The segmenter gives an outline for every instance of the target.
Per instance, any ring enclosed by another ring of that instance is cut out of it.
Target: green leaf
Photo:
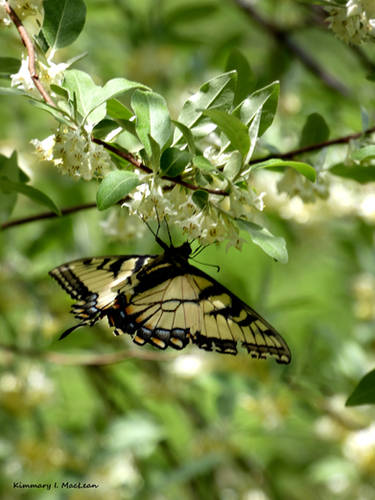
[[[255,78],[253,74],[250,66],[245,56],[238,49],[233,49],[228,58],[226,67],[226,71],[237,70],[237,82],[233,105],[236,106],[246,98],[254,88]]]
[[[229,158],[226,163],[223,170],[223,174],[226,178],[231,180],[233,181],[239,174],[241,170],[242,166],[242,158],[241,154],[237,151],[233,151],[230,155]]]
[[[366,404],[375,404],[375,370],[368,373],[362,378],[357,386],[349,397],[346,402],[346,406],[354,406]]]
[[[251,143],[250,149],[247,156],[246,157],[244,163],[247,165],[250,160],[254,152],[258,138],[260,129],[262,113],[262,109],[260,107],[252,119],[252,120],[249,127],[249,131],[250,145]]]
[[[67,101],[69,98],[69,94],[67,90],[60,86],[55,84],[51,84],[50,87],[53,92],[57,95],[61,97],[65,100]]]
[[[184,103],[183,108],[178,118],[178,121],[191,129],[198,126],[203,121],[209,121],[203,114],[203,111],[212,108],[224,110],[229,110],[233,103],[237,74],[234,70],[220,75],[210,80],[202,85],[197,93],[194,94]],[[182,133],[177,129],[174,135],[173,144],[175,144],[182,138]]]
[[[104,119],[95,126],[93,130],[93,136],[96,138],[104,139],[109,134],[115,130],[120,128],[117,122],[108,119]]]
[[[363,161],[375,158],[375,145],[370,145],[361,148],[357,150],[352,153],[352,159],[355,161],[363,162]]]
[[[65,113],[60,109],[58,107],[52,106],[42,101],[31,99],[30,102],[32,105],[47,112],[53,116],[56,120],[62,123],[64,123],[70,127],[71,126],[71,122],[67,119]]]
[[[21,63],[21,61],[15,58],[7,57],[0,57],[0,77],[8,77],[13,74],[17,73],[20,67]]]
[[[262,248],[262,250],[274,259],[282,263],[288,263],[288,255],[286,245],[284,238],[274,236],[269,230],[254,223],[241,219],[236,219],[238,226],[249,234],[252,241],[257,245]]]
[[[210,2],[202,2],[198,3],[191,3],[180,6],[174,8],[169,10],[166,14],[164,18],[164,23],[168,26],[174,26],[179,23],[185,23],[195,21],[212,15],[218,10],[218,6],[214,3]]]
[[[183,173],[187,165],[191,162],[192,156],[189,152],[181,150],[177,148],[167,148],[163,153],[160,160],[160,168],[163,175],[171,177],[176,177]]]
[[[329,170],[330,173],[337,176],[353,180],[359,183],[363,184],[371,182],[375,182],[375,166],[358,166],[360,165],[352,166],[347,166],[343,164],[337,164],[332,167]]]
[[[303,128],[302,133],[300,140],[299,147],[304,147],[323,142],[327,141],[329,137],[329,129],[327,124],[323,117],[318,113],[313,113],[308,116],[305,124]]]
[[[136,186],[140,184],[140,181],[138,177],[134,172],[122,170],[115,170],[106,175],[101,183],[97,192],[97,203],[99,210],[104,210],[114,205],[119,201],[127,196]]]
[[[12,95],[12,96],[16,95],[29,97],[29,95],[25,92],[22,90],[12,87],[0,87],[0,95]]]
[[[177,121],[172,120],[172,123],[179,129],[182,134],[182,135],[185,140],[190,152],[195,155],[195,150],[196,152],[194,137],[191,131],[188,127],[181,123]]]
[[[38,34],[33,37],[35,45],[36,45],[42,54],[46,54],[49,48],[49,45],[43,33],[42,29],[41,29]]]
[[[116,99],[112,98],[107,101],[107,113],[111,118],[119,120],[129,120],[133,115],[133,113],[125,106],[119,101]]]
[[[214,170],[216,167],[213,165],[211,163],[208,159],[201,155],[198,155],[194,156],[193,161],[194,166],[201,170],[206,171]]]
[[[44,206],[48,207],[52,211],[58,215],[61,213],[59,209],[51,199],[44,193],[37,189],[20,182],[15,182],[8,179],[4,177],[0,177],[0,185],[1,189],[10,192],[14,192],[23,194],[37,203]]]
[[[128,109],[117,101],[114,100],[114,97],[138,88],[142,88],[147,89],[147,87],[139,83],[128,80],[124,78],[117,78],[110,80],[102,87],[95,85],[90,75],[84,72],[77,70],[69,70],[65,72],[65,79],[63,85],[68,91],[72,102],[75,94],[76,98],[78,111],[84,120],[86,120],[93,126],[100,122],[106,116],[106,101],[111,100],[110,107],[111,111],[116,114],[121,116],[121,119],[127,119],[134,115]]]
[[[66,70],[63,87],[68,90],[70,98],[72,102],[76,99],[77,107],[78,112],[82,118],[87,117],[87,122],[94,126],[106,117],[106,108],[105,104],[97,105],[97,94],[100,89],[93,81],[90,75],[80,70]]]
[[[86,10],[85,3],[81,0],[44,0],[43,4],[44,10],[44,17],[42,29],[43,34],[50,47],[55,50],[69,45],[76,40],[83,28],[85,22]]]
[[[250,139],[248,133],[248,128],[236,117],[224,111],[216,109],[203,111],[205,115],[210,117],[213,122],[217,124],[220,129],[222,130],[229,140],[233,148],[233,149],[239,150],[242,155],[245,159],[250,148]]]
[[[0,154],[0,177],[4,177],[14,181],[21,181],[20,176],[20,170],[17,164],[17,154],[15,151],[10,158]],[[12,212],[17,200],[17,193],[13,192],[9,192],[9,190],[3,190],[0,185],[0,222],[4,222],[8,220]]]
[[[262,114],[259,127],[259,136],[263,135],[264,133],[272,123],[277,107],[280,86],[278,80],[261,89],[254,92],[241,103],[237,107],[235,111],[236,116],[238,115],[241,121],[247,125],[249,124],[256,114],[260,109]]]
[[[306,163],[302,162],[293,161],[277,159],[271,159],[263,162],[257,163],[251,165],[251,170],[255,170],[263,168],[283,168],[290,167],[296,170],[303,175],[308,179],[314,183],[316,179],[316,172],[314,168],[310,165]]]
[[[193,202],[201,209],[205,208],[207,206],[208,200],[208,195],[207,191],[201,190],[197,190],[193,192],[192,198]]]
[[[131,104],[136,116],[136,130],[139,138],[142,143],[149,158],[153,157],[152,146],[149,139],[150,136],[159,146],[161,152],[167,147],[171,140],[172,129],[171,122],[167,105],[163,97],[153,92],[149,91],[136,90],[132,96],[131,100]]]
[[[151,149],[151,154],[149,158],[150,162],[150,166],[154,172],[158,171],[160,166],[161,150],[160,145],[149,135],[148,134],[148,138]]]
[[[124,78],[115,78],[110,80],[102,87],[96,87],[93,93],[91,101],[93,105],[91,111],[88,113],[91,114],[98,107],[105,103],[107,100],[115,98],[115,97],[135,89],[143,89],[148,90],[148,87],[140,83],[128,80]],[[133,115],[129,110],[130,114],[129,118]]]

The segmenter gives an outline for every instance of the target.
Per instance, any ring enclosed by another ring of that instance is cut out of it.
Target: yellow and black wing
[[[125,289],[131,285],[132,276],[155,257],[150,255],[142,256],[137,255],[121,256],[113,256],[95,257],[80,259],[66,263],[48,272],[72,298],[76,300],[71,309],[72,314],[81,322],[63,333],[60,338],[64,338],[77,327],[87,325],[92,326],[101,318],[106,315],[106,311],[113,303],[117,297],[119,288]]]
[[[50,273],[75,301],[71,310],[80,323],[65,331],[60,338],[64,338],[76,328],[86,325],[93,326],[100,318],[107,317],[110,325],[115,328],[115,334],[127,333],[131,335],[134,342],[140,345],[149,343],[163,350],[169,346],[182,350],[190,341],[205,350],[237,355],[238,346],[243,347],[253,358],[262,359],[272,356],[280,363],[289,363],[291,358],[288,346],[278,332],[256,312],[214,279],[188,263],[189,245],[185,244],[178,248],[170,247],[161,256],[145,255],[97,257],[77,260],[55,268]]]
[[[110,325],[116,327],[115,334],[127,333],[132,335],[134,342],[141,345],[149,343],[161,349],[171,346],[176,349],[183,349],[190,341],[205,350],[229,354],[237,354],[237,347],[242,345],[253,358],[262,359],[272,356],[280,363],[290,363],[291,355],[287,344],[276,330],[256,312],[227,289],[205,273],[187,263],[170,262],[166,259],[156,259],[132,277],[132,287],[120,289],[112,307],[108,309],[107,314]]]

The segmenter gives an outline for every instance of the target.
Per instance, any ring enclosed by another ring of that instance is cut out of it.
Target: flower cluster
[[[141,238],[146,230],[146,225],[141,222],[140,218],[134,215],[129,215],[128,211],[123,207],[116,206],[111,208],[110,212],[106,219],[101,221],[100,224],[104,233],[111,239],[116,240],[128,240],[137,238]]]
[[[61,85],[64,77],[64,71],[67,69],[69,65],[65,63],[56,64],[49,60],[44,63],[39,60],[36,63],[36,65],[39,79],[43,86],[49,92],[51,84]],[[29,57],[23,55],[19,71],[15,74],[11,75],[11,86],[17,88],[37,97],[39,97],[39,94],[30,75],[28,66],[29,64]]]
[[[295,170],[291,168],[285,170],[283,176],[277,184],[278,192],[280,193],[284,192],[291,198],[298,196],[306,203],[315,202],[316,198],[327,199],[329,195],[329,187],[327,178],[320,174],[317,175],[316,183],[313,183],[304,177]]]
[[[144,182],[138,186],[134,192],[130,193],[130,199],[124,203],[130,214],[137,215],[146,221],[156,215],[161,219],[165,218],[168,222],[175,225],[189,238],[198,239],[202,246],[227,240],[229,245],[240,248],[243,241],[239,235],[239,229],[234,220],[240,217],[250,219],[254,208],[258,210],[263,208],[263,193],[258,197],[250,190],[245,190],[234,186],[229,196],[210,195],[206,203],[200,206],[194,198],[194,193],[179,185],[172,187],[170,183],[151,175],[143,177]]]
[[[33,16],[40,16],[42,10],[43,0],[8,0],[8,4],[12,7],[20,19],[24,19]],[[7,26],[11,25],[11,20],[10,20],[5,8],[5,0],[0,0],[0,24]]]
[[[72,129],[62,124],[56,134],[49,137],[42,141],[35,139],[31,141],[35,148],[37,153],[42,160],[51,161],[58,167],[63,174],[69,175],[75,177],[81,177],[85,180],[90,180],[93,178],[101,178],[113,168],[109,153],[100,145],[95,144],[84,130],[80,129]]]
[[[359,44],[368,39],[375,36],[375,2],[372,0],[348,0],[345,6],[339,7],[327,7],[330,17],[328,18],[331,28],[338,38],[349,44]]]

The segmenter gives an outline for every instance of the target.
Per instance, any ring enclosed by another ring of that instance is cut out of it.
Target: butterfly
[[[278,363],[289,364],[292,357],[287,344],[278,332],[254,310],[226,288],[207,274],[190,264],[188,260],[192,253],[191,245],[187,241],[178,247],[169,246],[156,235],[156,240],[165,252],[160,255],[126,255],[95,257],[79,259],[58,266],[49,273],[75,301],[70,312],[81,321],[64,332],[59,338],[64,338],[77,328],[83,326],[92,326],[100,319],[106,317],[115,335],[129,333],[137,345],[150,344],[160,349],[171,347],[180,351],[190,342],[205,350],[235,355],[239,346],[245,349],[252,358],[264,359],[272,355]]]

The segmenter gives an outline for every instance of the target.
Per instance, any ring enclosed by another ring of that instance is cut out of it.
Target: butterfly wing
[[[71,311],[77,319],[81,319],[81,323],[63,333],[62,338],[68,334],[76,327],[86,325],[92,326],[99,319],[104,316],[107,308],[113,303],[117,296],[119,287],[125,290],[130,284],[132,275],[156,257],[154,256],[140,256],[136,255],[122,256],[109,256],[80,259],[66,263],[48,272],[72,298],[76,300]]]
[[[272,355],[279,363],[290,363],[291,356],[287,344],[276,330],[256,312],[223,286],[205,273],[187,263],[177,265],[165,257],[156,259],[131,277],[132,286],[118,289],[118,295],[107,312],[110,325],[116,328],[115,334],[128,333],[133,336],[133,341],[141,345],[148,343],[162,349],[170,346],[176,349],[183,349],[190,340],[203,349],[210,351],[214,350],[221,353],[237,354],[237,345],[243,346],[253,358],[262,359]]]

